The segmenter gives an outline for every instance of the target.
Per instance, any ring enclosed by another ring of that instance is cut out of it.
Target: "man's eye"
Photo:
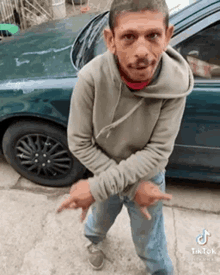
[[[130,34],[126,35],[124,35],[123,38],[124,40],[129,41],[133,40],[134,39],[134,35]]]
[[[157,33],[153,33],[147,36],[149,37],[149,38],[153,40],[159,37],[159,34]]]

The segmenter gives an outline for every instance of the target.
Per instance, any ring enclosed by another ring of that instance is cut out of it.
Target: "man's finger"
[[[147,209],[147,207],[140,207],[140,210],[148,220],[151,220],[152,217],[151,216]]]
[[[161,200],[171,200],[172,199],[172,195],[170,194],[160,193],[162,194],[158,195],[156,199]]]
[[[72,197],[70,197],[66,199],[57,210],[58,213],[65,209],[69,207],[71,203],[72,204],[74,202],[74,198]]]
[[[151,194],[150,193],[151,198],[159,200],[171,200],[172,198],[172,194],[168,194],[163,192],[159,189],[157,189],[157,188],[153,190]]]
[[[79,208],[75,202],[72,202],[69,206],[69,208],[76,209],[78,209]]]

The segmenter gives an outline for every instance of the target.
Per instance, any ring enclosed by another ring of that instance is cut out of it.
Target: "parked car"
[[[109,11],[99,14],[84,14],[79,16],[43,23],[0,43],[0,140],[5,158],[21,175],[36,183],[48,186],[63,186],[71,184],[81,178],[86,178],[91,172],[82,165],[68,150],[66,132],[71,94],[77,81],[77,71],[96,56],[105,52],[106,48],[103,38],[103,29],[108,25]],[[220,40],[220,0],[201,0],[172,15],[170,19],[171,23],[175,25],[175,31],[170,44],[185,57],[192,69],[195,77],[195,84],[194,89],[187,99],[187,103],[179,134],[176,140],[174,149],[167,167],[167,176],[172,177],[214,181],[218,182],[220,178]]]

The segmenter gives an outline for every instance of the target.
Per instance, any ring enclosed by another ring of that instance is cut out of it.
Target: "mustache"
[[[135,68],[146,67],[152,64],[153,61],[148,59],[142,59],[140,60],[139,60],[136,62],[132,64],[129,65],[133,68]]]

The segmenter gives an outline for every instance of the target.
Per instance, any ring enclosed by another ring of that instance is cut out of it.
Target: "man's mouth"
[[[147,68],[146,66],[144,67],[136,67],[137,70],[143,70]]]
[[[150,65],[150,63],[148,64],[144,64],[137,66],[133,65],[135,66],[131,66],[133,69],[138,70],[143,70],[147,69]]]

